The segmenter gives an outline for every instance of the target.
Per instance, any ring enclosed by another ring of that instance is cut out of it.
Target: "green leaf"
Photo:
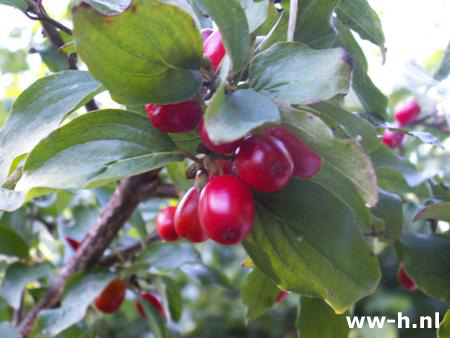
[[[144,312],[146,316],[148,325],[155,337],[156,338],[169,338],[169,336],[165,322],[160,313],[158,309],[149,302],[144,299],[139,295],[139,301],[143,308]]]
[[[248,22],[249,30],[250,33],[254,32],[257,29],[264,23],[267,17],[268,13],[269,6],[272,5],[269,0],[240,0],[240,2],[245,11]]]
[[[177,133],[168,133],[169,136],[176,145],[179,150],[187,152],[194,154],[197,153],[197,148],[202,142],[197,131],[189,131],[191,132]]]
[[[262,94],[269,97],[273,100],[292,104],[313,103],[329,99],[339,94],[347,94],[350,85],[351,65],[348,61],[348,56],[344,49],[339,48],[322,50],[314,50],[299,42],[281,42],[275,44],[255,57],[251,65],[249,72],[250,86]]]
[[[401,237],[403,225],[403,204],[401,199],[398,195],[379,189],[379,200],[376,206],[372,210],[373,214],[379,218],[384,221],[384,228],[382,234],[379,238],[384,241],[389,243],[393,243]]]
[[[296,326],[299,331],[300,338],[348,338],[350,330],[346,318],[349,314],[348,312],[340,315],[335,314],[331,307],[321,300],[318,299],[302,297],[301,299],[299,316],[296,321]]]
[[[19,309],[23,290],[27,285],[29,283],[37,280],[43,277],[49,277],[52,273],[50,264],[46,263],[30,266],[20,263],[14,263],[16,264],[9,265],[5,273],[0,289],[0,293],[10,306],[17,310]]]
[[[130,0],[84,0],[91,5],[98,11],[106,15],[111,15],[118,14],[122,12],[128,8],[131,5],[132,1]]]
[[[9,6],[14,7],[24,12],[27,10],[29,6],[25,0],[0,0],[0,5],[5,5]]]
[[[8,322],[0,322],[0,331],[2,334],[2,338],[20,338],[22,337],[14,326]]]
[[[224,94],[224,86],[220,86],[207,109],[204,117],[205,127],[212,142],[217,144],[231,142],[241,138],[248,134],[250,131],[267,123],[276,123],[280,121],[280,116],[277,107],[266,97],[258,93],[251,89],[239,89],[229,95]]]
[[[405,234],[402,238],[401,242],[404,246],[402,252],[403,258],[402,262],[408,275],[412,278],[422,291],[431,296],[446,302],[450,301],[450,268],[450,262],[448,258],[450,257],[450,236],[443,234],[434,234],[429,236],[410,234]]]
[[[173,279],[166,276],[161,276],[162,280],[165,286],[165,293],[168,304],[169,310],[172,320],[178,322],[181,317],[183,309],[183,301],[181,293],[180,287],[177,282]]]
[[[301,41],[313,48],[326,48],[331,47],[336,38],[336,32],[331,23],[331,18],[333,11],[339,0],[302,0],[299,3],[295,34],[294,39],[297,41]]]
[[[29,248],[26,242],[12,229],[6,226],[0,225],[0,255],[22,258],[27,259],[29,256]]]
[[[358,300],[372,293],[376,288],[380,278],[380,270],[375,256],[362,236],[351,212],[346,205],[325,189],[313,182],[294,178],[286,187],[275,193],[258,195],[258,199],[264,206],[258,206],[252,233],[243,244],[247,252],[256,266],[282,288],[303,295],[323,298],[337,313],[343,313]]]
[[[66,70],[70,67],[67,59],[65,55],[52,45],[47,45],[49,46],[44,46],[34,47],[32,51],[39,53],[42,60],[46,65],[50,71],[55,72]]]
[[[446,78],[450,73],[450,42],[449,42],[445,51],[441,62],[439,67],[435,73],[434,78],[438,80],[442,80]]]
[[[59,126],[65,115],[71,112],[90,100],[95,95],[103,90],[100,83],[92,79],[88,72],[71,70],[62,72],[40,79],[23,91],[14,103],[10,115],[0,131],[0,186],[6,179],[11,165],[16,157],[29,151],[43,138]]]
[[[241,294],[242,300],[247,309],[247,320],[253,320],[265,313],[275,302],[280,290],[273,282],[272,280],[262,273],[259,269],[254,268],[244,281],[241,288]]]
[[[195,3],[201,8],[212,18],[219,28],[225,48],[230,56],[233,64],[233,70],[236,72],[242,68],[248,57],[250,44],[249,27],[246,15],[238,0],[194,0]]]
[[[184,272],[184,273],[200,282],[204,286],[217,285],[226,288],[231,288],[231,283],[229,279],[224,272],[218,270],[204,264],[200,262],[186,262],[180,266],[180,270]]]
[[[336,25],[338,28],[338,35],[335,46],[344,47],[352,57],[353,65],[352,87],[355,92],[365,111],[369,113],[376,113],[382,117],[386,118],[387,97],[374,85],[367,73],[368,67],[366,58],[361,48],[356,41],[349,29],[338,20],[336,20]]]
[[[149,263],[153,268],[168,270],[174,270],[187,263],[195,263],[202,262],[199,253],[192,247],[194,246],[184,243],[157,243],[146,247],[138,256],[136,259],[136,263]]]
[[[447,310],[447,311],[444,318],[440,324],[439,328],[437,332],[437,338],[446,338],[450,337],[450,310]]]
[[[171,103],[183,101],[195,95],[201,85],[200,67],[202,58],[202,47],[201,36],[192,17],[178,6],[155,0],[133,0],[131,6],[119,14],[107,16],[98,12],[85,2],[74,8],[74,35],[77,47],[77,51],[93,76],[104,84],[111,93],[114,100],[124,104],[141,104],[149,102],[160,103]]]
[[[99,110],[81,116],[53,132],[36,146],[30,154],[24,166],[23,176],[16,186],[16,190],[25,191],[35,187],[43,187],[61,189],[97,186],[123,177],[135,175],[161,167],[170,162],[182,159],[169,137],[152,126],[145,117],[139,114],[120,110]]]
[[[187,166],[187,160],[182,162],[177,162],[169,163],[166,167],[167,173],[169,177],[170,181],[176,188],[178,192],[185,192],[191,188],[194,184],[194,180],[190,180],[186,179],[185,174],[185,170]]]
[[[434,204],[427,206],[420,211],[415,215],[414,220],[415,221],[426,219],[441,220],[446,222],[450,222],[450,202],[445,202],[447,203],[440,203]]]
[[[315,150],[333,170],[335,172],[344,177],[353,184],[365,202],[367,206],[374,206],[378,200],[378,195],[375,171],[370,160],[358,143],[352,140],[343,140],[334,138],[333,134],[326,124],[317,117],[304,110],[298,110],[286,106],[281,109],[283,123],[296,135]]]
[[[335,10],[336,13],[341,22],[359,34],[361,38],[369,41],[380,47],[380,49],[383,55],[383,59],[385,59],[386,50],[385,45],[385,39],[380,20],[377,14],[370,6],[367,0],[341,0]]]
[[[45,309],[40,312],[38,318],[38,324],[41,329],[41,333],[51,336],[54,336],[83,319],[89,306],[102,291],[114,278],[114,274],[106,271],[99,270],[95,270],[73,276],[66,284],[66,287],[60,307],[52,309]]]

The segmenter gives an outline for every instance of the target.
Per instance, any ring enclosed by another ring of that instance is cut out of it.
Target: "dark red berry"
[[[415,292],[418,288],[418,287],[414,281],[408,276],[403,266],[401,265],[400,265],[397,271],[397,279],[402,288],[410,292]]]
[[[187,239],[192,242],[197,243],[206,241],[208,237],[204,231],[201,226],[200,221],[198,214],[198,208],[199,198],[200,194],[194,186],[188,190],[179,203],[176,209],[175,216],[175,228],[179,236],[183,237]]]
[[[216,242],[226,245],[236,244],[245,239],[250,232],[253,226],[254,214],[254,204],[252,195],[250,191],[240,179],[234,176],[225,175],[223,176],[212,177],[203,189],[200,195],[198,212],[202,227],[208,236]]]
[[[105,313],[112,313],[116,312],[121,305],[124,299],[127,285],[123,280],[118,279],[114,279],[102,292],[95,300],[95,305],[98,310]]]
[[[276,303],[279,303],[283,301],[288,296],[288,292],[284,291],[280,291],[276,298]]]
[[[81,244],[76,240],[73,239],[69,237],[65,237],[66,240],[72,249],[75,251],[79,248]]]
[[[388,146],[393,149],[401,146],[404,135],[402,132],[398,131],[393,131],[389,129],[386,129],[383,134],[382,143],[387,145]]]
[[[216,72],[224,56],[226,51],[222,41],[222,36],[220,31],[214,31],[205,41],[203,45],[204,54],[209,58],[213,66],[213,70]]]
[[[140,296],[147,301],[159,311],[160,315],[164,318],[164,310],[162,305],[157,294],[152,292],[146,291],[140,291]],[[141,316],[145,319],[147,319],[144,309],[142,305],[139,301],[136,301],[135,304]]]
[[[316,153],[312,149],[293,134],[282,126],[275,126],[268,129],[268,133],[282,141],[288,150],[289,154],[290,154],[294,164],[293,176],[296,176],[304,178],[311,178],[319,171],[323,161],[321,157]]]
[[[405,126],[410,124],[415,121],[418,116],[420,113],[421,109],[417,102],[415,101],[409,101],[400,108],[395,114],[395,119],[399,122],[400,126]]]
[[[204,126],[204,124],[203,119],[200,123],[199,130],[199,134],[202,141],[205,146],[210,150],[214,152],[221,153],[230,153],[234,151],[239,145],[241,141],[242,140],[238,140],[230,143],[225,143],[218,145],[212,143]]]
[[[214,30],[210,28],[205,28],[201,30],[201,33],[203,42],[205,42],[208,37],[214,32]]]
[[[246,183],[258,191],[271,192],[278,190],[287,184],[292,175],[294,166],[292,159],[285,145],[278,139],[269,135],[257,134],[248,137],[244,139],[239,147],[236,151],[236,165],[239,177]]]
[[[157,227],[157,231],[160,236],[164,241],[171,242],[178,241],[179,237],[175,229],[174,217],[176,211],[176,207],[172,206],[168,206],[161,210],[157,217],[156,223]]]
[[[154,126],[162,131],[174,133],[190,131],[194,129],[198,126],[202,116],[202,109],[200,103],[195,100],[189,100],[180,103],[163,105],[147,104],[146,109],[148,117]]]

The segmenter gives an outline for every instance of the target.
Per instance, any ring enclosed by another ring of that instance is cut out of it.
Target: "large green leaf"
[[[117,102],[128,104],[140,104],[149,102],[162,103],[180,102],[194,96],[201,84],[200,68],[202,57],[202,46],[201,37],[193,17],[178,6],[173,5],[177,1],[166,2],[151,0],[133,0],[131,5],[124,12],[108,16],[96,11],[85,2],[74,8],[74,34],[78,52],[94,77],[103,83]]]
[[[361,38],[368,40],[379,46],[384,58],[386,52],[385,43],[385,39],[380,20],[377,14],[370,6],[367,0],[341,0],[335,10],[338,17],[344,24],[359,34]]]
[[[422,291],[445,302],[450,302],[450,259],[450,236],[443,234],[434,234],[428,237],[423,235],[405,234],[400,241],[403,245],[402,254],[403,258],[402,262],[408,275],[412,278]]]
[[[251,65],[249,73],[250,87],[276,101],[294,104],[309,103],[326,100],[340,94],[346,94],[350,86],[351,70],[351,65],[348,61],[348,56],[344,49],[339,48],[322,50],[314,50],[299,42],[281,42],[275,44],[255,57]]]
[[[447,311],[444,318],[440,324],[439,328],[437,332],[437,338],[446,338],[450,337],[450,310],[447,310]]]
[[[194,2],[208,14],[212,18],[219,28],[221,32],[223,42],[227,51],[231,58],[233,65],[233,70],[238,72],[247,60],[249,52],[250,41],[249,28],[246,15],[238,0],[194,0]]]
[[[106,271],[97,270],[91,271],[76,275],[69,280],[64,291],[64,295],[60,307],[52,309],[45,309],[40,312],[38,318],[38,324],[43,333],[53,337],[62,331],[80,321],[85,316],[87,309],[94,300],[110,282],[114,278],[114,274]]]
[[[204,116],[205,125],[209,138],[216,144],[231,142],[241,138],[247,134],[252,130],[266,123],[276,123],[280,121],[280,116],[277,107],[266,97],[258,93],[252,89],[241,89],[237,90],[230,95],[224,94],[224,86],[221,86],[215,94]]]
[[[419,220],[428,219],[441,220],[446,222],[450,222],[450,202],[445,202],[447,203],[440,203],[434,204],[427,206],[421,210],[421,211],[416,214],[414,219],[415,221]]]
[[[51,266],[47,263],[31,266],[25,265],[21,263],[16,263],[7,267],[0,289],[0,293],[10,306],[17,310],[19,309],[23,290],[28,283],[35,281],[43,277],[48,277],[51,273]]]
[[[88,72],[71,70],[62,72],[40,79],[22,92],[13,105],[10,115],[0,131],[0,186],[4,183],[15,158],[20,155],[28,152],[43,138],[59,126],[65,115],[74,110],[91,99],[94,95],[103,90],[101,84],[93,79]]]
[[[317,117],[306,111],[292,108],[285,106],[281,110],[283,123],[295,134],[314,149],[335,172],[344,177],[352,183],[368,206],[374,206],[378,200],[378,195],[375,171],[370,160],[358,143],[352,140],[348,140],[336,139],[326,124]]]
[[[252,320],[262,315],[274,304],[278,294],[279,294],[280,290],[271,279],[261,272],[258,268],[254,268],[244,281],[241,288],[241,294],[242,300],[247,309],[247,319]]]
[[[30,154],[24,166],[24,174],[15,189],[19,191],[26,191],[35,187],[42,187],[58,189],[75,188],[98,185],[124,177],[134,175],[158,168],[168,163],[182,158],[176,150],[175,146],[168,136],[153,127],[143,115],[121,110],[100,110],[80,116],[52,133],[38,144]]]
[[[401,199],[398,195],[379,189],[379,200],[376,206],[372,210],[373,214],[375,215],[384,222],[384,228],[380,237],[380,239],[384,241],[389,243],[393,243],[398,240],[401,236],[403,227],[403,204]]]
[[[0,255],[2,255],[14,257],[27,259],[29,256],[29,248],[26,242],[12,229],[6,226],[1,225],[0,228]]]
[[[269,8],[272,5],[269,0],[240,0],[240,2],[245,11],[247,17],[249,28],[249,32],[252,33],[262,25],[265,21],[267,17]]]
[[[296,325],[301,338],[347,338],[350,331],[346,318],[349,313],[338,315],[333,312],[332,308],[320,299],[302,297],[300,304],[300,312],[296,322]]]
[[[376,257],[362,236],[351,212],[347,206],[324,188],[311,181],[294,178],[286,187],[275,193],[258,195],[258,199],[265,207],[258,205],[253,231],[243,245],[256,266],[282,288],[302,295],[322,298],[339,313],[343,313],[358,300],[370,294],[375,290],[380,278],[380,273]]]
[[[26,1],[27,0],[0,0],[0,5],[5,5],[9,6],[14,7],[22,11],[26,11],[28,8],[29,7]]]

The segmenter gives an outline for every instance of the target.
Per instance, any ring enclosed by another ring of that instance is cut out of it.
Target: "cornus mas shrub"
[[[150,330],[155,337],[198,337],[263,336],[294,336],[297,329],[303,337],[349,337],[346,315],[361,315],[366,304],[387,285],[403,296],[423,298],[443,315],[450,297],[450,240],[447,227],[449,220],[448,166],[435,173],[423,172],[408,160],[419,142],[430,142],[437,150],[448,137],[446,120],[433,109],[409,100],[390,117],[391,105],[367,75],[367,61],[353,34],[376,44],[385,56],[384,36],[379,19],[366,1],[175,0],[81,1],[71,8],[71,29],[48,16],[44,1],[0,1],[41,22],[43,33],[61,65],[54,72],[37,80],[17,97],[0,132],[0,279],[0,327],[12,337],[73,336],[143,337]],[[290,310],[289,323],[282,327],[275,311],[261,322],[256,320],[274,306]],[[359,102],[353,113],[345,107],[346,95],[352,92]],[[111,109],[99,93],[106,91],[120,108]],[[448,75],[447,61],[435,73],[436,82]],[[444,333],[449,324],[448,314],[438,334]]]

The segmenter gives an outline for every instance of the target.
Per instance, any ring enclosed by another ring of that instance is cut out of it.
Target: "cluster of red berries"
[[[412,123],[416,120],[419,115],[421,110],[420,107],[416,101],[409,101],[398,110],[395,114],[395,119],[400,128],[408,125]],[[382,143],[388,146],[393,149],[401,146],[403,140],[404,134],[399,131],[393,131],[389,129],[386,129],[383,134]]]

